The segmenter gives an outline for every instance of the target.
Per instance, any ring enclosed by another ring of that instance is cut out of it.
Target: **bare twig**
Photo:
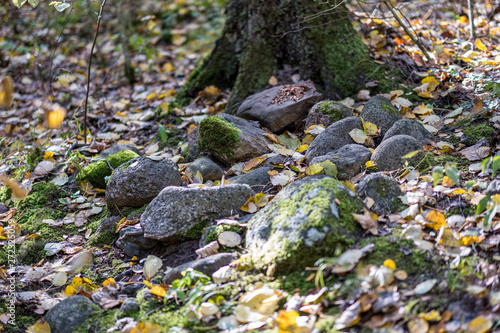
[[[98,12],[97,25],[96,30],[89,58],[87,72],[87,88],[85,101],[84,114],[84,144],[87,144],[87,118],[88,102],[90,87],[90,82],[91,68],[93,52],[95,47],[99,31],[100,24],[104,7],[107,0],[103,0],[101,4],[99,14]]]
[[[476,37],[474,22],[474,11],[473,4],[474,6],[473,0],[468,0],[468,4],[469,18],[471,39],[475,39]]]
[[[388,0],[383,0],[384,3],[391,12],[394,17],[398,22],[400,26],[404,29],[407,34],[411,39],[420,49],[427,59],[429,62],[431,58],[425,48],[415,37],[398,16],[394,9]]]

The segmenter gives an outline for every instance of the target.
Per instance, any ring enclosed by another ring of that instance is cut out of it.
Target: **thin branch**
[[[100,24],[104,7],[107,0],[103,0],[101,4],[99,14],[98,13],[96,32],[94,38],[89,58],[87,72],[87,88],[85,101],[84,114],[84,144],[87,144],[87,118],[88,102],[90,87],[90,80],[91,70],[92,58],[97,39],[99,31]]]
[[[474,11],[473,4],[474,6],[473,0],[468,0],[469,21],[470,22],[471,38],[472,39],[474,40],[476,37],[474,22]]]
[[[426,49],[424,47],[415,37],[402,21],[397,14],[392,6],[389,2],[388,0],[383,0],[384,3],[389,10],[390,10],[394,17],[398,22],[400,26],[404,29],[407,34],[411,39],[420,49],[427,59],[429,62],[431,59]]]

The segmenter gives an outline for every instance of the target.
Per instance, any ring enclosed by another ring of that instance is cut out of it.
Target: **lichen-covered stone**
[[[130,150],[124,150],[112,155],[111,155],[104,159],[95,162],[90,164],[86,167],[76,176],[76,180],[79,181],[87,180],[91,182],[95,186],[101,188],[106,188],[106,182],[105,177],[110,176],[114,170],[124,163],[134,158],[140,157],[134,152]]]
[[[246,98],[241,104],[237,111],[236,115],[246,119],[259,121],[262,126],[268,128],[271,132],[275,133],[294,123],[306,115],[311,107],[323,97],[316,91],[314,84],[310,81],[298,83],[290,86],[277,86],[260,92]],[[305,89],[302,87],[308,87],[303,96],[296,100],[290,97],[281,103],[276,102],[271,103],[276,96],[280,94],[279,90],[293,86],[296,89]]]
[[[321,124],[326,128],[332,124],[345,118],[354,116],[353,112],[346,106],[339,102],[326,100],[316,103],[310,110],[306,119],[305,124],[306,129],[311,126]]]
[[[167,186],[177,186],[181,185],[182,181],[177,165],[169,159],[155,160],[145,157],[139,157],[139,158],[129,161],[118,168],[114,171],[107,185],[105,197],[109,207],[140,207],[148,203],[156,197],[161,190]]]
[[[366,122],[370,122],[376,125],[381,131],[381,135],[385,135],[385,134],[393,125],[397,121],[401,119],[401,116],[399,112],[392,104],[388,99],[382,96],[373,96],[365,105],[361,112],[360,117]]]
[[[72,333],[76,327],[84,322],[92,313],[99,309],[86,297],[77,295],[65,299],[57,304],[45,315],[45,319],[50,326],[51,332],[66,333]]]
[[[269,152],[267,145],[273,143],[265,136],[266,132],[259,128],[253,125],[250,121],[227,114],[208,117],[202,121],[199,126],[198,145],[201,150],[210,153],[223,163],[232,163],[260,156]]]
[[[402,167],[407,160],[409,163],[415,160],[423,158],[423,150],[411,158],[407,159],[403,159],[402,157],[414,151],[422,150],[423,144],[418,140],[411,136],[405,135],[397,135],[383,141],[375,150],[371,158],[371,160],[377,163],[379,171],[390,171],[398,169]]]
[[[130,150],[138,154],[139,155],[141,155],[140,151],[139,151],[135,145],[129,144],[114,144],[114,145],[103,150],[99,155],[100,158],[105,158],[124,150]]]
[[[349,180],[361,172],[364,165],[369,161],[372,154],[370,150],[366,147],[358,144],[348,144],[326,155],[316,157],[311,160],[310,165],[324,162],[325,161],[330,161],[335,164],[337,171],[337,178],[340,180]]]
[[[370,174],[363,178],[356,188],[357,192],[362,199],[369,197],[374,200],[374,204],[370,209],[377,214],[388,214],[396,211],[402,204],[401,200],[398,197],[402,195],[402,193],[398,183],[394,179],[382,174]]]
[[[388,130],[384,136],[383,140],[386,140],[396,135],[408,135],[413,137],[420,141],[424,144],[430,144],[430,142],[434,141],[434,137],[422,124],[415,120],[411,119],[402,119],[395,122],[393,126]]]
[[[288,185],[265,207],[250,219],[246,239],[246,244],[251,261],[256,268],[264,268],[272,265],[279,272],[291,269],[298,269],[311,264],[320,257],[332,255],[337,247],[342,247],[353,243],[357,237],[362,234],[362,230],[358,223],[353,219],[352,214],[360,212],[363,206],[362,201],[356,194],[343,186],[338,180],[322,175],[304,177]]]
[[[249,186],[236,184],[232,185],[197,188],[190,188],[170,186],[163,189],[160,193],[148,206],[141,217],[141,224],[144,231],[144,237],[174,243],[182,240],[199,238],[201,235],[201,231],[209,220],[217,217],[228,216],[239,211],[240,207],[254,194]]]
[[[224,174],[224,170],[218,165],[207,157],[201,157],[190,164],[186,169],[192,180],[196,175],[199,171],[202,177],[203,177],[203,181],[213,180],[211,181],[220,180]]]
[[[343,146],[350,144],[355,144],[355,142],[348,133],[354,129],[362,129],[363,125],[361,119],[357,117],[348,117],[331,125],[327,128],[315,138],[306,151],[306,157],[309,162],[315,157],[325,155]]]

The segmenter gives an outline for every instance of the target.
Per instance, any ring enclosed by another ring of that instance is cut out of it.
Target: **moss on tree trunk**
[[[297,0],[230,0],[226,8],[226,23],[221,37],[217,42],[212,52],[190,76],[185,86],[178,96],[178,101],[185,105],[188,97],[193,97],[210,84],[222,89],[232,88],[230,105],[234,105],[246,97],[265,88],[270,77],[289,65],[298,68],[301,79],[311,79],[327,98],[339,99],[357,92],[368,79],[383,79],[382,71],[377,72],[378,66],[372,61],[366,48],[348,19],[348,13],[343,4],[332,7],[323,1]]]

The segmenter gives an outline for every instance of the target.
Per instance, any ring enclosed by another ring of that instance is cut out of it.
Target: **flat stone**
[[[231,185],[196,188],[177,187],[171,186],[165,188],[160,193],[147,207],[141,218],[141,224],[146,238],[175,243],[183,240],[196,238],[201,236],[201,230],[207,221],[218,217],[229,216],[240,211],[240,207],[246,203],[247,199],[253,195],[253,192],[249,186],[238,184]],[[198,230],[200,231],[193,233],[193,230]]]
[[[338,173],[336,177],[340,180],[349,180],[361,172],[364,165],[369,161],[372,154],[368,148],[362,145],[356,144],[350,144],[344,146],[325,155],[316,157],[311,160],[310,165],[320,163],[326,161],[330,161],[336,165]]]
[[[273,142],[265,136],[266,132],[247,120],[227,114],[208,117],[200,122],[198,129],[199,133],[198,138],[198,148],[211,154],[220,161],[227,164],[244,161],[269,153],[270,151],[267,146]]]
[[[177,165],[169,159],[155,160],[145,157],[139,157],[124,164],[114,171],[108,183],[105,196],[107,204],[111,207],[140,207],[154,199],[165,186],[176,186],[181,185],[182,181]]]
[[[486,195],[491,195],[500,194],[500,180],[494,179],[494,180],[490,182],[484,193]]]
[[[424,156],[422,151],[410,159],[403,159],[402,157],[411,152],[419,150],[422,150],[423,146],[420,141],[411,136],[405,135],[396,135],[382,142],[375,150],[371,158],[371,160],[378,164],[378,169],[381,171],[390,171],[398,169],[402,167],[406,161],[411,162],[415,160],[420,159]]]
[[[361,112],[360,117],[366,122],[370,122],[376,125],[381,131],[381,135],[385,135],[385,134],[397,121],[401,119],[401,116],[399,112],[392,104],[388,99],[382,96],[372,96],[365,105]]]
[[[237,110],[236,115],[246,119],[259,121],[261,125],[274,133],[282,131],[283,129],[304,117],[315,103],[322,99],[322,95],[317,92],[312,81],[301,81],[296,84],[287,86],[277,86],[252,95],[245,99]],[[303,96],[297,100],[291,98],[287,99],[282,103],[277,102],[271,103],[276,96],[280,93],[280,89],[289,89],[291,88],[297,90],[301,89],[305,90]]]
[[[314,139],[306,151],[306,157],[309,162],[315,157],[326,155],[331,152],[344,146],[350,144],[356,144],[349,134],[354,129],[363,129],[363,127],[361,119],[357,117],[350,117],[339,121],[329,126]]]

